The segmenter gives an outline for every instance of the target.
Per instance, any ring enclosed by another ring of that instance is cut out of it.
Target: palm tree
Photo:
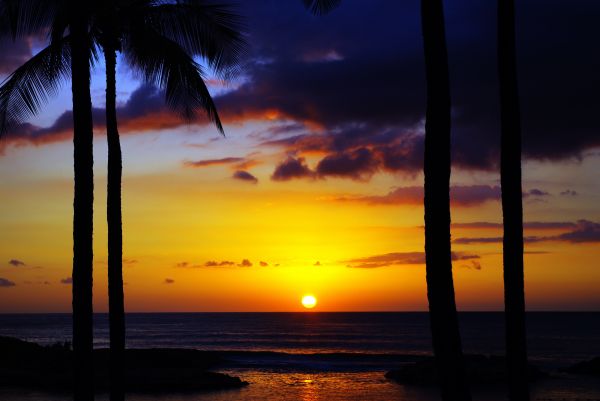
[[[86,3],[74,0],[55,1],[29,0],[5,0],[0,4],[1,20],[8,22],[13,38],[41,32],[50,27],[50,46],[35,56],[14,72],[0,89],[0,132],[36,113],[48,96],[56,92],[61,80],[71,73],[73,110],[74,177],[73,260],[72,285],[74,373],[74,395],[76,400],[93,400],[92,344],[93,334],[92,280],[93,258],[92,240],[93,230],[93,141],[89,65],[91,54],[88,26],[89,15]],[[69,35],[65,36],[68,27]]]
[[[238,67],[245,44],[241,30],[241,19],[226,6],[208,5],[198,1],[158,4],[154,1],[136,2],[114,0],[99,4],[93,29],[104,54],[106,69],[106,120],[108,147],[107,206],[108,238],[108,270],[111,370],[111,400],[123,400],[122,381],[123,352],[125,348],[125,325],[122,268],[123,247],[121,197],[122,155],[117,122],[116,99],[116,52],[122,51],[130,65],[141,74],[144,80],[165,90],[167,104],[186,120],[191,121],[199,110],[204,110],[220,132],[225,133],[212,98],[204,82],[201,67],[193,60],[192,55],[201,55],[215,72],[227,76]]]
[[[425,182],[425,243],[427,284],[433,346],[443,399],[455,401],[471,400],[471,396],[467,384],[456,309],[452,270],[450,235],[450,201],[449,197],[451,165],[450,149],[451,107],[448,64],[443,7],[442,0],[421,0],[422,29],[423,33],[427,84],[427,109],[426,113],[424,170]]]
[[[498,58],[501,122],[501,181],[504,234],[503,243],[503,253],[505,301],[506,349],[509,396],[510,400],[529,401],[525,310],[523,247],[523,219],[522,200],[520,111],[517,80],[514,0],[498,0]]]
[[[116,115],[116,52],[122,50],[131,66],[139,72],[143,79],[165,90],[167,104],[187,120],[192,120],[200,109],[204,110],[222,134],[223,130],[216,108],[203,80],[202,68],[193,60],[192,55],[202,56],[214,71],[226,77],[236,70],[245,46],[240,18],[226,6],[208,5],[198,1],[181,1],[176,3],[149,1],[113,1],[109,3],[97,2],[92,10],[84,10],[90,19],[91,36],[78,43],[81,52],[85,43],[88,59],[98,45],[103,48],[107,73],[106,113],[109,150],[107,195],[107,217],[109,229],[109,297],[111,356],[112,373],[122,366],[122,353],[125,343],[124,305],[122,281],[121,168],[121,154]],[[64,78],[68,78],[68,62],[75,63],[70,44],[72,35],[61,37],[53,34],[51,44],[10,76],[0,90],[0,117],[3,131],[37,113],[43,101],[56,93]],[[82,343],[75,340],[83,332],[74,330],[74,345]],[[117,391],[121,385],[118,374],[114,377]],[[41,22],[38,31],[50,25]],[[86,19],[79,18],[80,25],[88,23]],[[89,332],[91,356],[91,318]],[[12,15],[6,11],[0,17]],[[83,98],[80,105],[87,104]]]

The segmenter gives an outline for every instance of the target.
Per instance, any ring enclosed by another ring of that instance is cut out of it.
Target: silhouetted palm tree
[[[2,19],[10,24],[8,28],[14,37],[37,34],[50,27],[51,44],[46,50],[35,56],[12,74],[0,90],[0,122],[2,131],[37,112],[49,95],[55,93],[62,78],[68,77],[69,65],[72,85],[74,162],[73,279],[73,335],[75,400],[93,400],[92,343],[93,330],[92,283],[93,253],[92,245],[93,225],[93,143],[89,65],[91,50],[88,29],[89,12],[87,2],[72,0],[4,0],[0,6],[0,11],[3,15]],[[68,27],[69,35],[65,36]]]
[[[115,0],[99,3],[93,28],[97,41],[103,49],[106,67],[106,119],[108,146],[107,211],[108,233],[108,267],[111,373],[111,401],[123,399],[121,376],[122,357],[125,346],[125,329],[122,266],[122,221],[121,198],[122,156],[117,122],[116,99],[116,52],[121,51],[130,65],[147,82],[162,88],[165,92],[167,104],[188,121],[193,119],[199,110],[203,110],[221,133],[224,132],[215,105],[203,79],[203,71],[191,56],[200,55],[215,72],[227,76],[238,67],[245,44],[242,32],[241,18],[227,6],[210,4],[200,1],[180,1],[176,3],[158,3],[154,1],[141,1],[135,2]]]
[[[523,223],[521,161],[521,132],[516,60],[515,17],[514,0],[498,0],[498,57],[501,122],[501,177],[503,220],[504,229],[503,252],[505,300],[506,349],[509,395],[511,401],[529,401],[525,312],[523,245]]]
[[[85,11],[85,18],[79,18],[78,23],[86,27],[86,39],[78,44],[85,44],[88,54],[98,45],[104,50],[107,74],[106,118],[109,149],[107,215],[109,230],[109,294],[111,354],[112,368],[122,366],[122,353],[125,343],[124,309],[122,279],[121,172],[121,155],[116,116],[116,52],[122,50],[131,66],[147,81],[164,89],[168,105],[188,120],[192,120],[200,109],[206,111],[221,133],[223,129],[214,104],[203,80],[201,67],[193,60],[192,55],[200,55],[216,73],[227,76],[237,68],[245,43],[241,30],[240,18],[226,6],[209,5],[199,1],[181,1],[177,3],[164,3],[152,1],[122,1],[102,2],[93,3],[93,9]],[[57,91],[63,78],[67,78],[71,59],[71,36],[63,38],[58,35],[52,37],[51,44],[10,76],[0,91],[0,114],[3,130],[38,112],[42,103]],[[7,9],[2,18],[15,14],[27,15],[28,9]],[[52,21],[48,18],[36,28],[36,32],[49,26]],[[91,26],[91,38],[87,36],[88,21]],[[16,24],[14,29],[25,30],[21,25]],[[63,3],[54,5],[58,11]],[[74,330],[74,338],[78,332]]]
[[[443,400],[461,401],[472,399],[467,384],[458,323],[453,282],[450,233],[450,201],[449,197],[451,165],[450,148],[451,118],[451,106],[448,63],[443,7],[442,0],[421,0],[422,27],[424,42],[427,88],[427,109],[426,114],[424,176],[425,180],[425,243],[428,295],[433,345]]]

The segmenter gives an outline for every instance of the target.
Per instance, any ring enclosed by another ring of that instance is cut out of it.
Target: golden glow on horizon
[[[317,303],[317,301],[316,297],[310,294],[308,294],[304,296],[303,297],[301,301],[301,302],[304,307],[308,309],[311,309],[315,307]]]
[[[258,311],[270,312],[310,310],[300,301],[305,294],[327,294],[318,300],[318,310],[335,311],[427,310],[425,268],[422,263],[386,264],[384,259],[361,264],[352,260],[423,251],[423,208],[418,205],[360,203],[347,200],[359,196],[381,196],[395,186],[423,185],[420,178],[407,178],[381,173],[368,182],[338,179],[273,182],[269,175],[282,156],[260,155],[262,163],[248,169],[260,180],[254,185],[232,179],[230,165],[191,169],[181,165],[182,161],[248,154],[248,149],[238,145],[238,150],[210,156],[208,148],[188,148],[166,135],[155,143],[141,136],[123,136],[126,166],[123,184],[125,306],[129,312]],[[70,312],[72,287],[68,284],[72,263],[72,148],[67,142],[44,147],[9,149],[0,160],[0,195],[5,202],[0,218],[0,276],[16,285],[0,288],[0,312]],[[596,310],[600,304],[598,292],[600,247],[596,243],[542,242],[527,243],[525,257],[527,304],[531,310]],[[479,256],[472,260],[455,260],[453,266],[457,303],[460,310],[501,310],[503,306],[502,243],[479,244],[453,243],[454,252]],[[600,158],[584,160],[580,166],[527,165],[525,181],[552,176],[569,176],[569,186],[585,195],[574,197],[556,196],[549,202],[524,202],[527,221],[576,221],[581,218],[599,222],[596,177],[585,171],[599,171]],[[94,311],[107,311],[106,188],[104,141],[97,140],[96,145],[94,252]],[[488,202],[478,206],[452,208],[454,222],[501,221],[500,202]],[[499,227],[453,227],[452,239],[502,236]],[[570,229],[528,229],[525,236],[556,237]],[[473,178],[458,171],[452,175],[455,183],[470,184]],[[557,195],[567,185],[560,182],[543,188]],[[496,175],[478,175],[478,182],[494,182]],[[307,162],[313,169],[318,160],[307,156]],[[12,266],[13,259],[25,262],[25,266]],[[146,160],[161,160],[159,165]]]

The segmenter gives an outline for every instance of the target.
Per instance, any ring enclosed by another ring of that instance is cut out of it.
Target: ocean
[[[127,315],[127,346],[131,348],[189,348],[222,352],[227,362],[216,370],[240,377],[252,384],[242,389],[191,395],[131,395],[127,399],[131,401],[276,400],[386,400],[438,400],[438,390],[398,385],[385,379],[383,375],[386,371],[425,355],[431,355],[431,341],[427,313],[369,313],[307,312],[300,313],[132,313]],[[533,312],[527,314],[530,361],[547,371],[557,372],[559,368],[600,355],[600,313],[546,312]],[[70,341],[71,322],[69,314],[0,314],[0,335],[16,337],[42,344]],[[502,313],[471,312],[459,313],[464,353],[503,355],[504,327]],[[554,373],[551,378],[535,385],[533,391],[534,399],[540,401],[600,400],[600,380]],[[0,399],[11,401],[55,400],[62,401],[69,398],[31,392],[18,392],[2,389]],[[96,314],[95,319],[95,348],[108,347],[108,320],[106,314]],[[502,387],[490,389],[474,388],[475,399],[490,401],[506,399]]]

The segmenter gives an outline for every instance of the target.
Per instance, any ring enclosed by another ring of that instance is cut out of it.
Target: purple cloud
[[[9,280],[5,278],[0,278],[0,287],[13,287],[17,285],[12,281]]]
[[[240,170],[236,170],[238,171],[235,171],[232,177],[232,178],[243,181],[248,182],[255,184],[258,183],[258,178],[246,171]]]

